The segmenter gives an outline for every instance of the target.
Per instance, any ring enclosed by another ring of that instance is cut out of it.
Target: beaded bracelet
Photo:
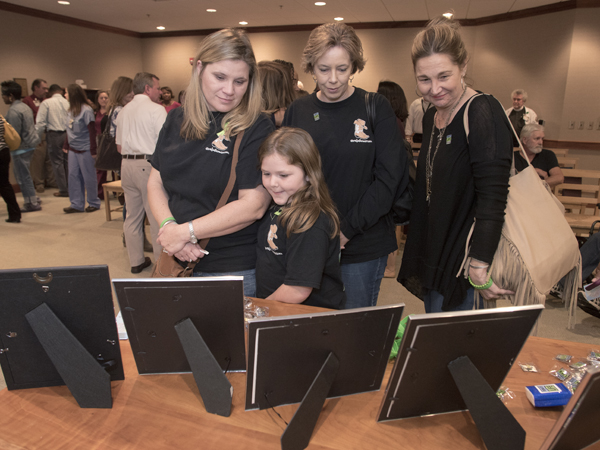
[[[160,228],[164,227],[167,223],[171,223],[172,222],[176,223],[176,221],[174,217],[169,217],[165,219],[161,222]]]
[[[488,289],[492,286],[493,282],[491,275],[488,280],[485,284],[481,285],[476,285],[472,280],[470,276],[468,278],[469,282],[475,289],[480,290],[484,290]]]

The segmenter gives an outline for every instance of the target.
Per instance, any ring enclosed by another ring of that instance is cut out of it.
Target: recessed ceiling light
[[[326,4],[326,2],[315,2],[315,5],[318,6],[325,6]]]
[[[248,22],[244,21],[240,21],[239,24],[242,25],[248,25]]]
[[[70,2],[69,1],[65,1],[62,0],[58,1],[59,4],[64,5],[70,5]]]
[[[337,17],[333,19],[336,21],[341,21],[345,19],[342,17]]]
[[[217,12],[217,10],[215,9],[208,9],[205,11],[210,12]]]
[[[160,30],[165,30],[165,27],[163,26],[157,26],[157,29]]]
[[[453,15],[453,13],[448,12],[446,13],[445,13],[442,15],[448,19],[452,19]]]

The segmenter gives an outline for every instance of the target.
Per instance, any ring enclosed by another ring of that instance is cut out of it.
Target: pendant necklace
[[[433,155],[431,157],[432,141],[434,140],[435,122],[436,124],[437,110],[434,116],[434,124],[432,128],[426,161],[426,200],[429,205],[432,191],[432,186],[433,164],[447,127],[454,112],[466,93],[466,87],[457,102],[453,106],[443,128],[439,129],[439,133],[437,137],[437,141]]]

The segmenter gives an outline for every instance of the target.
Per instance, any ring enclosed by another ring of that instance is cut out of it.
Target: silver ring
[[[168,254],[168,251],[165,249],[163,249],[163,252]]]

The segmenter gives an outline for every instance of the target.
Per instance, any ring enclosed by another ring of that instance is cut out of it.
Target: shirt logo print
[[[267,242],[270,248],[275,251],[279,249],[278,248],[276,244],[274,243],[274,239],[277,239],[278,237],[276,233],[278,228],[276,224],[271,224],[270,227],[267,238]]]
[[[364,134],[364,130],[368,128],[365,121],[359,118],[354,121],[355,128],[354,135],[357,139],[368,139],[370,136],[365,133]]]
[[[226,151],[228,146],[224,144],[223,140],[225,139],[224,134],[220,134],[212,143],[213,148],[214,148],[221,151]]]

